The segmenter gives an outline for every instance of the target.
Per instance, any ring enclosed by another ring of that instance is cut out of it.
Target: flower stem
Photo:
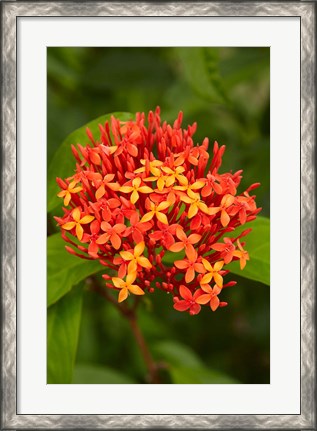
[[[124,317],[128,320],[133,334],[141,353],[147,369],[148,373],[148,382],[154,384],[160,383],[158,371],[158,367],[153,358],[148,347],[142,332],[138,324],[137,319],[137,315],[136,310],[139,302],[140,301],[136,300],[133,307],[129,308],[124,304],[118,303],[112,295],[104,288],[100,285],[96,277],[90,276],[88,281],[92,290],[96,292],[105,298],[115,306]]]

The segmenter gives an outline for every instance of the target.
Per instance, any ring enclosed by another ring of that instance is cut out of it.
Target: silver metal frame
[[[2,429],[42,429],[65,428],[71,429],[124,428],[198,428],[213,429],[218,428],[271,429],[315,429],[315,418],[316,402],[314,398],[315,386],[315,300],[314,287],[316,283],[315,274],[315,187],[314,183],[315,105],[315,2],[294,1],[290,2],[239,2],[232,3],[222,2],[181,2],[177,3],[123,2],[37,2],[15,1],[2,3],[2,125],[2,138],[4,157],[2,167],[2,203],[3,207],[2,224],[3,242],[2,257],[3,261],[2,272]],[[17,16],[301,16],[301,213],[301,409],[301,415],[122,415],[16,415],[16,229],[16,20]]]

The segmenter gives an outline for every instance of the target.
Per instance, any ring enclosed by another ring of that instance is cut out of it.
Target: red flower
[[[195,271],[199,273],[204,273],[205,271],[203,264],[199,262],[197,262],[198,258],[198,255],[195,249],[188,248],[186,251],[186,255],[188,259],[180,260],[175,261],[174,264],[176,267],[183,270],[186,269],[185,279],[186,283],[190,283],[194,279],[195,275]]]
[[[208,285],[202,285],[201,287],[204,292],[206,292],[207,293],[203,294],[196,298],[196,302],[199,304],[205,304],[209,302],[212,311],[214,311],[219,307],[220,303],[218,296],[220,293],[222,289],[217,285],[215,285],[213,289]]]
[[[125,231],[126,227],[124,224],[117,224],[113,226],[112,226],[108,223],[104,221],[101,224],[101,229],[106,233],[101,235],[96,242],[98,244],[103,244],[108,243],[109,239],[112,245],[115,249],[119,249],[121,245],[121,236],[124,231]]]
[[[186,286],[182,285],[180,285],[179,292],[180,296],[184,299],[182,300],[178,300],[174,298],[175,303],[174,304],[174,309],[178,310],[179,311],[185,311],[189,310],[189,313],[192,315],[198,314],[201,310],[201,306],[197,303],[197,299],[201,293],[202,292],[200,289],[195,291],[194,296],[192,293]]]
[[[164,224],[159,221],[157,223],[158,230],[150,234],[149,233],[149,237],[155,241],[161,241],[161,245],[168,249],[175,243],[175,239],[174,238],[177,226],[179,225],[175,224],[169,225]]]
[[[228,238],[228,233],[254,219],[260,210],[256,206],[255,197],[248,194],[260,184],[254,183],[242,193],[238,193],[243,171],[219,173],[225,148],[214,143],[212,152],[208,152],[209,141],[206,137],[200,145],[194,145],[195,123],[182,130],[182,112],[173,124],[161,123],[159,107],[155,112],[136,114],[135,120],[124,122],[112,117],[110,122],[99,125],[100,138],[95,139],[88,128],[89,145],[71,146],[74,157],[74,175],[65,179],[57,178],[59,189],[58,196],[64,200],[63,217],[54,217],[62,230],[62,237],[68,243],[66,251],[82,258],[99,260],[101,264],[117,271],[115,278],[104,274],[108,287],[120,289],[118,301],[124,301],[131,294],[140,295],[160,288],[173,294],[176,310],[197,314],[200,310],[200,305],[209,303],[212,309],[226,305],[218,299],[222,286],[228,286],[235,282],[224,283],[224,278],[228,272],[225,266],[233,260],[240,259],[240,268],[244,268],[250,257],[239,239],[249,233],[248,228],[237,237]],[[170,261],[171,252],[180,252],[185,250],[185,259]],[[217,284],[212,289],[209,284],[212,280]]]
[[[152,228],[152,224],[151,222],[147,222],[141,223],[139,220],[139,215],[137,212],[133,212],[133,213],[130,218],[130,226],[126,228],[124,235],[126,237],[127,237],[132,234],[132,238],[135,243],[139,243],[144,241],[144,233],[148,231],[148,230]]]
[[[200,241],[201,237],[201,235],[197,234],[192,234],[187,237],[184,231],[179,227],[176,230],[176,235],[180,242],[177,242],[169,247],[169,250],[174,252],[178,252],[184,249],[185,247],[185,251],[192,255],[195,251],[193,245]]]

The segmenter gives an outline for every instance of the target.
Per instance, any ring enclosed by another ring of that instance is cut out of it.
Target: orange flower
[[[195,193],[190,189],[188,189],[188,195],[181,196],[180,199],[184,202],[188,204],[190,204],[190,206],[188,210],[188,217],[189,219],[193,217],[197,214],[199,210],[207,214],[209,214],[209,210],[207,206],[200,198],[200,197],[199,193]]]
[[[137,270],[138,263],[141,267],[151,269],[152,265],[148,259],[142,255],[144,251],[145,247],[145,243],[143,241],[141,242],[135,246],[133,252],[129,251],[121,251],[120,254],[122,258],[126,261],[130,261],[129,265],[128,266],[128,273],[133,272]]]
[[[199,304],[197,303],[197,299],[201,293],[202,291],[199,289],[194,292],[194,296],[192,293],[186,286],[182,285],[181,285],[179,289],[180,296],[184,299],[182,300],[176,300],[174,299],[175,302],[173,308],[179,311],[185,311],[189,310],[189,313],[192,315],[198,314],[200,312],[201,308]]]
[[[112,226],[107,222],[103,221],[101,224],[101,229],[106,233],[101,235],[96,242],[98,244],[105,244],[109,239],[112,245],[115,249],[119,249],[121,245],[121,239],[120,235],[125,231],[126,227],[124,224],[119,223]]]
[[[197,262],[198,256],[198,255],[195,249],[188,249],[186,252],[187,259],[175,261],[174,264],[177,268],[182,269],[186,269],[185,279],[186,283],[189,283],[194,280],[195,276],[195,271],[199,273],[204,273],[205,271],[203,264],[199,262]]]
[[[228,272],[226,265],[233,260],[240,260],[240,268],[244,268],[250,257],[239,240],[249,234],[250,228],[239,234],[233,232],[240,226],[255,219],[261,209],[256,206],[255,197],[248,194],[260,184],[253,183],[239,195],[237,191],[242,178],[241,171],[219,173],[225,146],[219,146],[217,142],[208,151],[209,141],[206,137],[201,144],[196,144],[194,136],[197,127],[196,123],[181,128],[183,114],[179,113],[174,123],[161,122],[159,106],[154,112],[136,114],[135,119],[123,122],[114,116],[103,124],[99,124],[100,136],[94,137],[90,130],[86,129],[89,141],[86,145],[79,144],[70,146],[76,163],[66,178],[56,178],[57,183],[60,188],[58,195],[64,199],[63,216],[54,217],[61,228],[62,237],[67,242],[66,251],[83,259],[95,260],[108,269],[103,276],[107,287],[120,289],[118,301],[124,301],[130,293],[141,294],[159,289],[170,293],[174,300],[174,309],[196,314],[201,310],[200,304],[209,303],[212,310],[227,305],[217,299],[221,288],[234,285],[235,281],[225,282],[224,278]],[[185,257],[172,263],[173,253],[184,251]],[[116,277],[109,276],[109,271],[116,271]],[[229,231],[232,238],[224,237]]]
[[[163,165],[163,162],[159,160],[154,160],[150,161],[145,159],[141,159],[140,162],[144,166],[133,171],[136,173],[139,173],[146,172],[147,166],[149,171],[150,172],[155,176],[159,176],[161,173],[160,169],[157,169]]]
[[[104,176],[104,177],[101,184],[96,191],[95,196],[97,200],[101,199],[104,195],[106,192],[105,186],[106,187],[107,187],[114,191],[115,191],[119,190],[120,186],[117,182],[110,182],[114,179],[115,175],[113,174],[108,174]],[[100,174],[99,174],[101,178],[102,178]]]
[[[179,252],[185,248],[185,250],[191,252],[189,253],[193,253],[194,249],[193,244],[195,244],[200,241],[202,235],[198,234],[192,234],[187,237],[185,232],[184,232],[182,228],[178,227],[176,230],[176,235],[180,242],[177,242],[170,246],[169,250],[173,252]]]
[[[63,190],[56,195],[59,197],[64,197],[64,205],[67,207],[71,199],[71,194],[75,194],[83,190],[83,186],[82,188],[81,186],[75,187],[78,182],[78,181],[74,180],[76,181],[72,181],[65,190]]]
[[[161,222],[165,224],[168,224],[168,220],[166,215],[160,211],[163,211],[169,207],[170,207],[171,203],[167,201],[162,202],[157,205],[151,201],[148,201],[148,206],[150,210],[148,213],[144,214],[144,215],[141,220],[142,224],[144,222],[150,221],[154,216],[155,215],[157,219]]]
[[[223,284],[223,279],[219,272],[220,272],[224,264],[224,261],[219,261],[214,264],[214,266],[211,265],[208,260],[202,258],[202,262],[207,272],[203,277],[200,282],[200,286],[207,284],[213,279],[220,288],[222,288]]]
[[[126,281],[120,278],[116,277],[112,277],[112,279],[114,286],[122,290],[119,291],[118,302],[122,302],[123,301],[128,297],[129,293],[132,293],[136,295],[144,295],[145,292],[137,285],[131,284],[135,281],[137,273],[135,272],[131,272],[133,273],[128,273],[126,277]]]
[[[200,181],[195,181],[194,183],[190,184],[189,185],[188,181],[186,177],[183,178],[186,178],[186,183],[180,186],[174,186],[174,189],[177,190],[181,191],[185,191],[189,194],[188,195],[193,197],[193,194],[190,195],[188,192],[191,191],[198,190],[204,187],[205,183],[206,182]]]
[[[221,205],[218,207],[213,207],[209,208],[209,214],[212,215],[216,214],[217,212],[221,211],[221,215],[220,220],[223,227],[225,227],[229,224],[230,220],[230,217],[227,211],[227,210],[233,203],[235,199],[235,197],[229,194],[225,194],[227,195],[224,195],[221,201]]]
[[[214,311],[219,307],[220,301],[217,295],[221,292],[222,288],[217,285],[215,285],[213,289],[208,285],[202,285],[201,287],[204,292],[207,292],[196,298],[196,302],[199,304],[205,304],[209,302],[211,307],[212,311]]]
[[[165,186],[168,187],[172,186],[175,182],[177,179],[180,184],[185,185],[189,182],[188,181],[187,179],[183,174],[186,168],[179,166],[174,170],[166,166],[162,166],[161,169],[163,172],[167,174],[165,181]]]
[[[139,197],[139,192],[142,193],[151,193],[153,192],[152,188],[151,188],[147,186],[141,186],[141,178],[137,177],[132,180],[132,186],[123,186],[119,188],[119,192],[120,191],[124,193],[132,193],[130,197],[130,200],[132,204],[134,204],[138,201]]]
[[[246,265],[246,261],[249,260],[249,256],[248,252],[244,250],[238,238],[237,243],[239,250],[237,250],[233,251],[233,256],[239,257],[240,259],[240,267],[242,271]]]
[[[61,227],[66,230],[72,230],[75,226],[76,228],[76,234],[77,238],[81,241],[84,233],[84,229],[82,228],[82,224],[89,224],[96,217],[89,215],[85,215],[81,219],[81,212],[79,208],[78,207],[74,209],[72,213],[72,217],[74,221],[65,223]]]

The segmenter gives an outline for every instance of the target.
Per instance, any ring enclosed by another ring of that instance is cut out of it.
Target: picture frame
[[[312,2],[233,2],[165,2],[161,4],[148,2],[48,2],[3,1],[1,5],[2,46],[2,144],[4,159],[2,166],[2,232],[3,236],[2,249],[2,372],[2,429],[70,429],[155,428],[246,429],[270,428],[289,429],[316,429],[315,416],[316,404],[315,397],[315,297],[314,288],[316,284],[315,271],[315,182],[315,171],[314,160],[316,116],[315,85],[314,81],[316,48],[315,33],[316,5]],[[17,217],[17,204],[19,196],[18,181],[17,150],[19,135],[19,125],[16,121],[17,110],[17,67],[16,54],[19,42],[17,35],[17,23],[20,17],[33,17],[48,16],[111,16],[115,17],[128,16],[184,16],[189,17],[210,16],[251,17],[255,16],[268,17],[300,17],[301,23],[301,225],[301,374],[301,414],[284,414],[260,415],[253,414],[237,415],[231,414],[219,415],[209,414],[203,415],[172,414],[139,415],[123,414],[115,415],[87,415],[67,414],[46,415],[40,414],[17,414],[17,365],[18,312],[16,291],[18,272],[17,228],[19,221]]]

